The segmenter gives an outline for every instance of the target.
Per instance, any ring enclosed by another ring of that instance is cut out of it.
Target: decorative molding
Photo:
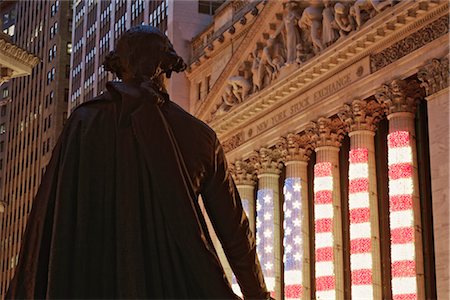
[[[240,160],[236,160],[235,163],[230,166],[230,170],[233,178],[236,185],[255,185],[256,183],[256,170],[253,164],[250,163],[245,161]]]
[[[224,152],[228,152],[236,148],[242,144],[244,140],[244,133],[241,131],[236,134],[222,143],[222,145]]]
[[[302,161],[307,162],[309,159],[313,149],[310,137],[306,134],[290,133],[285,137],[281,137],[277,142],[275,146],[280,152],[282,156],[283,162],[298,161]]]
[[[305,130],[312,142],[312,144],[316,149],[320,147],[334,147],[338,148],[341,146],[341,142],[344,137],[345,129],[344,123],[337,117],[331,118],[320,117],[316,122],[310,122],[307,126]]]
[[[404,112],[415,113],[416,109],[417,100],[424,97],[424,91],[416,80],[394,80],[389,84],[385,84],[376,92],[375,96],[379,103],[383,106],[386,111],[388,115],[395,113]]]
[[[37,57],[29,53],[25,50],[3,39],[0,39],[0,51],[1,53],[6,55],[13,59],[21,62],[32,68],[33,67],[39,63],[40,59]]]
[[[383,108],[381,104],[374,100],[369,100],[368,102],[363,100],[355,100],[350,104],[345,104],[342,109],[338,112],[338,116],[345,125],[348,132],[364,130],[375,132],[377,128],[377,124],[381,119],[383,115]]]
[[[448,79],[449,75],[449,61],[448,57],[443,57],[445,58],[439,59],[435,58],[428,64],[419,70],[417,77],[421,82],[420,86],[425,88],[426,96],[433,94],[449,86],[449,83]]]
[[[277,149],[262,148],[258,151],[253,151],[249,158],[250,163],[254,166],[258,175],[259,176],[263,174],[270,174],[279,175],[283,166],[282,162],[282,156],[281,152]]]
[[[449,29],[449,14],[440,18],[428,25],[391,46],[378,53],[371,55],[371,71],[375,72],[420,48],[438,38],[448,33]]]

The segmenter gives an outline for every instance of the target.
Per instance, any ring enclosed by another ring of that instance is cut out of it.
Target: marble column
[[[281,151],[286,169],[286,177],[283,191],[284,197],[283,214],[284,212],[283,231],[284,235],[283,242],[284,253],[283,257],[284,267],[284,299],[311,299],[310,272],[309,213],[308,192],[307,169],[309,158],[312,151],[312,146],[309,137],[305,134],[299,134],[289,133],[286,138],[281,138],[277,144],[277,148]]]
[[[268,289],[276,299],[282,299],[282,287],[281,283],[282,267],[281,220],[281,207],[279,191],[279,177],[282,169],[281,158],[279,151],[266,148],[261,148],[258,152],[254,152],[250,158],[254,165],[257,171],[258,183],[256,210],[256,233],[257,249]]]
[[[421,98],[419,84],[415,81],[394,80],[392,83],[383,85],[376,95],[377,100],[385,106],[389,123],[388,146],[389,188],[390,227],[391,245],[391,277],[393,299],[402,299],[413,296],[417,299],[425,299],[421,213],[421,209],[419,192],[416,145],[415,126],[414,122],[417,98]]]
[[[239,160],[234,163],[232,170],[233,170],[232,175],[240,196],[242,203],[243,208],[249,220],[251,230],[255,234],[255,197],[254,190],[256,182],[256,170],[252,164],[241,160]]]
[[[448,200],[450,197],[448,180],[450,176],[449,171],[449,163],[450,125],[448,121],[450,113],[450,93],[448,77],[449,71],[449,60],[447,56],[441,59],[434,59],[428,64],[418,71],[417,77],[426,91],[426,95],[428,114],[429,144],[430,152],[430,162],[432,197],[434,240],[436,279],[437,299],[450,299],[450,274],[449,270],[450,260],[450,224],[449,217],[450,205]]]
[[[351,281],[351,299],[382,299],[382,293],[379,220],[374,137],[377,124],[382,116],[383,110],[380,104],[373,100],[367,102],[362,100],[355,100],[349,105],[345,105],[338,114],[340,119],[346,124],[350,139],[349,168],[349,213],[350,235],[350,259]]]
[[[311,122],[308,126],[306,130],[310,137],[314,142],[316,154],[316,163],[314,167],[314,209],[315,231],[315,281],[316,299],[344,299],[344,279],[342,231],[339,161],[339,151],[344,132],[343,127],[343,123],[337,118],[319,118],[318,122]]]

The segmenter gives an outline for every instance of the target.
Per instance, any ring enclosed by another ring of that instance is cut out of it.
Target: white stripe
[[[355,179],[358,178],[368,178],[368,163],[355,163],[349,165],[349,180]]]
[[[322,233],[316,233],[315,240],[315,247],[316,249],[326,247],[332,247],[333,245],[333,237],[331,232],[326,232]]]
[[[392,244],[391,247],[391,262],[410,260],[414,261],[415,259],[415,250],[414,243],[407,243],[405,244]]]
[[[241,297],[243,296],[239,285],[237,284],[232,284],[232,289],[235,294]]]
[[[333,178],[330,176],[326,176],[324,177],[315,177],[314,182],[314,192],[326,190],[332,190],[333,188]]]
[[[390,229],[402,228],[407,227],[412,227],[414,226],[414,222],[413,211],[410,209],[402,211],[395,211],[390,213]]]
[[[359,193],[355,193],[349,194],[349,209],[360,208],[364,208],[369,207],[369,193],[367,192],[361,192]]]
[[[286,285],[301,284],[302,284],[302,271],[285,271],[284,274],[284,280]]]
[[[336,298],[335,290],[329,290],[327,291],[316,291],[316,299],[319,300],[332,300]]]
[[[350,224],[350,237],[351,239],[362,238],[370,238],[371,236],[371,229],[369,221],[364,223],[362,223]]]
[[[331,261],[324,261],[320,262],[316,262],[315,265],[315,271],[316,277],[329,276],[334,276],[334,269],[333,262]]]
[[[372,269],[372,258],[371,253],[360,253],[356,254],[351,254],[350,257],[351,266],[351,270],[371,269]]]
[[[397,148],[392,148],[388,149],[388,165],[396,164],[401,163],[411,163],[412,161],[412,152],[410,147],[401,147]]]
[[[373,290],[372,285],[352,285],[351,291],[352,293],[352,298],[355,299],[365,300],[369,300],[373,299]]]
[[[333,208],[332,204],[317,204],[314,206],[314,210],[315,220],[329,218],[333,218]]]
[[[275,278],[273,277],[264,277],[264,278],[268,291],[275,291]]]
[[[414,277],[400,277],[398,278],[392,278],[392,291],[393,295],[406,294],[416,294],[417,292],[416,278]]]
[[[404,195],[409,195],[413,194],[413,182],[412,178],[400,178],[402,179],[389,180],[389,196]]]

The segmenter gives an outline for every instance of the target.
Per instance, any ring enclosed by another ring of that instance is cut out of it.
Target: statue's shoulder
[[[107,90],[105,92],[92,99],[89,100],[79,105],[71,112],[70,117],[71,121],[87,121],[93,118],[97,118],[101,115],[109,115],[113,116],[116,112],[116,102],[112,96]]]

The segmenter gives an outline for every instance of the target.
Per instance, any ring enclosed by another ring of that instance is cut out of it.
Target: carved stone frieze
[[[228,152],[236,148],[242,144],[243,142],[244,134],[243,132],[239,132],[223,142],[222,145],[224,152]]]
[[[0,52],[10,57],[15,60],[17,60],[29,66],[30,67],[34,67],[40,60],[39,58],[29,53],[25,50],[20,48],[16,45],[12,44],[5,40],[0,38]]]
[[[338,114],[339,117],[346,127],[347,131],[351,132],[361,130],[377,131],[377,124],[381,118],[384,112],[381,104],[374,100],[369,100],[368,102],[363,100],[355,100],[350,104],[345,104]]]
[[[306,134],[289,133],[286,137],[281,137],[277,142],[275,146],[280,152],[284,162],[292,161],[308,161],[312,152],[313,148],[312,142],[309,136]]]
[[[329,146],[340,148],[341,142],[344,137],[345,129],[344,123],[337,117],[331,118],[320,117],[316,122],[310,122],[307,126],[305,131],[313,143],[314,148]]]
[[[281,162],[282,160],[282,153],[277,149],[262,148],[258,151],[253,151],[249,158],[250,163],[254,166],[256,170],[258,175],[265,174],[274,174],[279,175],[283,166]]]
[[[376,92],[375,96],[378,101],[384,108],[388,114],[400,112],[406,112],[415,113],[417,101],[424,96],[424,90],[420,86],[418,82],[414,80],[394,80],[389,84],[385,84]]]
[[[449,61],[448,57],[443,57],[445,58],[439,59],[435,58],[427,65],[420,69],[417,75],[418,78],[421,82],[420,86],[424,88],[427,96],[435,93],[449,86],[449,80],[448,82],[449,72]]]
[[[234,164],[231,165],[230,170],[232,174],[232,176],[237,186],[238,185],[254,185],[256,182],[256,170],[253,164],[245,161],[240,160],[236,160]]]
[[[428,25],[391,46],[378,53],[371,55],[371,71],[374,72],[394,62],[408,54],[420,48],[438,38],[448,33],[449,27],[449,16],[447,15],[440,18]]]

